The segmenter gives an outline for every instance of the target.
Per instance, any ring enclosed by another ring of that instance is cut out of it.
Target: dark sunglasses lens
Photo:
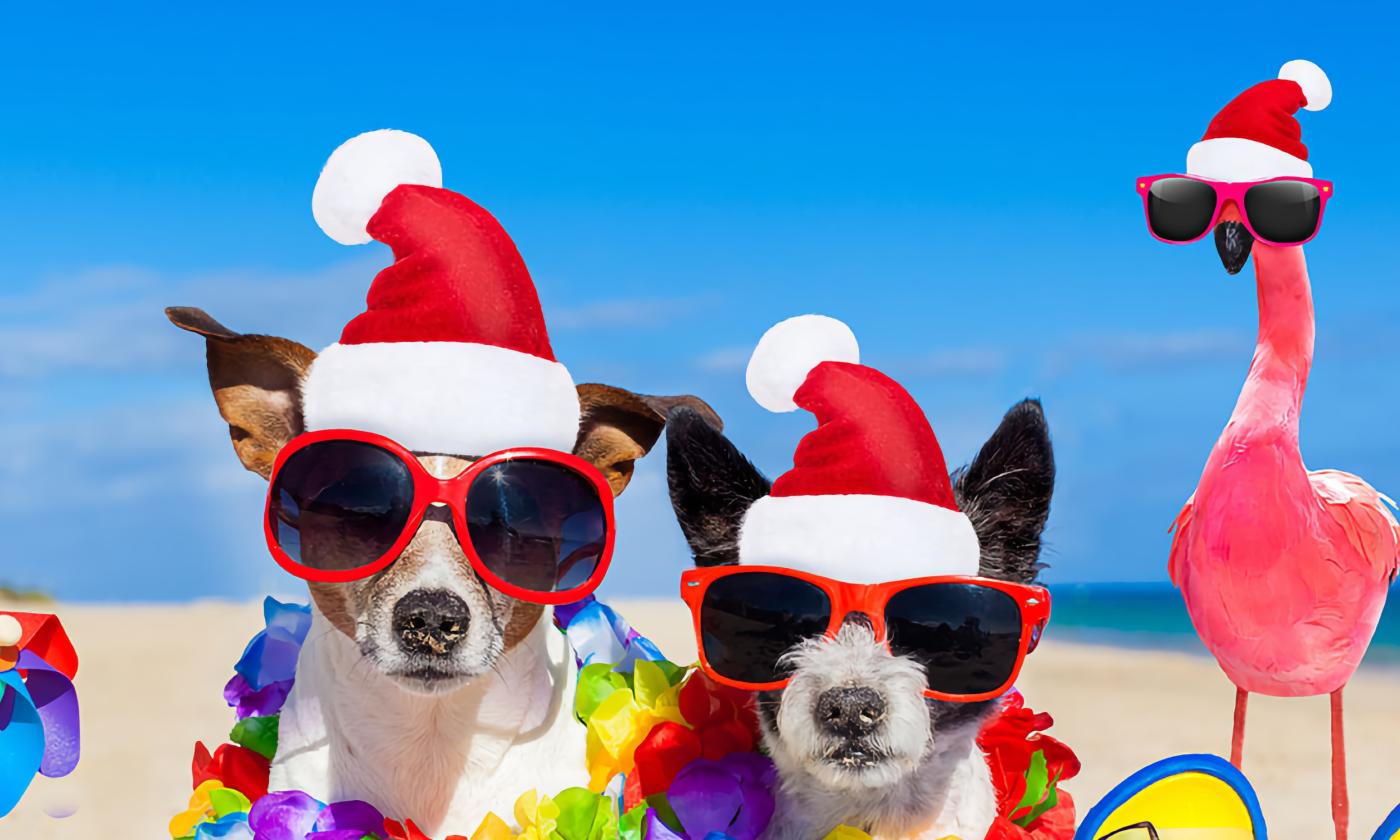
[[[1321,199],[1317,188],[1311,184],[1299,181],[1273,181],[1252,187],[1246,192],[1244,200],[1246,215],[1250,224],[1261,238],[1274,243],[1287,244],[1306,241],[1316,232],[1321,214]]]
[[[726,576],[713,581],[708,588],[701,604],[700,617],[701,644],[710,667],[720,675],[733,680],[755,684],[774,683],[787,675],[778,663],[782,656],[803,640],[823,635],[830,623],[831,607],[829,598],[819,587],[797,578],[764,572],[753,572]]]
[[[589,583],[603,558],[609,527],[602,502],[594,485],[570,467],[546,461],[521,459],[494,464],[473,480],[466,499],[466,518],[471,545],[486,568],[506,583],[539,593],[566,592]]]
[[[342,571],[366,566],[384,557],[404,531],[412,508],[413,480],[409,469],[398,456],[371,444],[353,441],[328,441],[309,445],[290,456],[279,471],[271,487],[270,506],[272,529],[279,546],[291,559],[310,568],[327,571]]]
[[[886,606],[887,631],[893,652],[914,658],[926,667],[929,689],[951,694],[972,695],[999,690],[1011,678],[1017,659],[1022,628],[1019,606],[1013,597],[999,590],[974,584],[942,583],[911,587],[893,595]]]
[[[1160,837],[1154,825],[1149,822],[1144,822],[1122,828],[1103,836],[1102,840],[1150,840],[1160,840]]]
[[[1163,178],[1154,182],[1148,191],[1147,206],[1149,224],[1154,234],[1164,240],[1172,242],[1184,242],[1196,239],[1206,232],[1214,215],[1216,203],[1216,194],[1214,188],[1208,184],[1187,178]]]

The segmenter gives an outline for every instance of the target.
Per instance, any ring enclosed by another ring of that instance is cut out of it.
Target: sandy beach
[[[78,683],[83,712],[84,755],[77,771],[65,780],[38,779],[21,806],[0,823],[0,836],[34,838],[165,837],[168,818],[183,807],[190,788],[190,760],[194,741],[221,743],[233,721],[219,694],[244,643],[261,626],[260,605],[207,602],[177,606],[56,606],[82,657]],[[1227,751],[1233,690],[1211,660],[1181,654],[1057,643],[1052,635],[1029,662],[1019,686],[1034,708],[1051,712],[1057,721],[1052,732],[1075,748],[1085,765],[1080,776],[1066,784],[1083,811],[1123,777],[1151,761],[1177,753]],[[1252,700],[1245,769],[1259,791],[1272,836],[1284,840],[1318,840],[1332,837],[1328,806],[1328,739],[1326,698],[1290,700],[1257,697]],[[1400,673],[1363,669],[1346,693],[1354,838],[1366,838],[1400,798],[1392,757],[1400,746],[1396,712]],[[620,602],[616,606],[675,659],[694,654],[682,607],[666,602]]]

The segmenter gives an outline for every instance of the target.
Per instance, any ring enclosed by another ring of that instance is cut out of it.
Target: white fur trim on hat
[[[1267,144],[1243,138],[1223,137],[1198,142],[1190,148],[1187,158],[1187,174],[1218,181],[1239,182],[1255,181],[1278,177],[1312,177],[1313,170],[1308,162]]]
[[[396,187],[405,184],[442,187],[442,169],[436,153],[424,139],[408,132],[389,129],[382,129],[361,134],[345,142],[332,153],[316,183],[312,198],[312,213],[319,227],[331,238],[344,245],[366,244],[372,240],[365,227],[387,195]]]
[[[301,388],[306,429],[353,429],[381,434],[416,452],[478,457],[513,447],[532,446],[572,452],[579,431],[580,407],[574,384],[565,366],[536,356],[490,345],[452,342],[390,342],[346,345],[333,343],[315,359]]]
[[[774,412],[789,412],[798,409],[792,398],[813,368],[825,361],[859,363],[859,345],[854,334],[844,322],[822,315],[801,315],[779,322],[765,332],[754,349],[746,371],[746,383],[752,397],[763,407]]]
[[[1298,83],[1307,101],[1305,109],[1311,111],[1321,111],[1330,104],[1332,97],[1332,87],[1329,79],[1323,70],[1313,62],[1302,59],[1295,59],[1284,64],[1277,75],[1279,79],[1291,80]]]
[[[853,583],[875,583],[938,575],[977,575],[980,569],[980,544],[969,518],[959,511],[899,497],[868,495],[816,495],[760,498],[747,511],[739,537],[739,563],[746,565],[771,565],[795,569]]]

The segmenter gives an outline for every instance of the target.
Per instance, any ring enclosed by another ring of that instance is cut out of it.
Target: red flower
[[[385,819],[385,830],[390,840],[432,840],[409,819],[404,825],[389,819]],[[468,840],[460,835],[449,835],[444,840]]]
[[[726,722],[738,722],[749,731],[755,743],[758,735],[758,720],[752,709],[752,693],[722,685],[711,680],[704,673],[697,670],[691,673],[679,695],[680,709],[687,722],[699,729],[711,724]]]
[[[1029,829],[1012,822],[1008,817],[1000,815],[995,819],[984,840],[1071,840],[1075,832],[1075,811],[1071,797],[1068,792],[1061,790],[1058,794],[1059,800],[1056,807],[1041,815]]]
[[[1027,793],[1027,773],[1037,752],[1043,755],[1047,779],[1055,784],[1074,777],[1080,770],[1079,760],[1067,745],[1042,732],[1054,723],[1050,715],[1026,709],[1020,694],[1011,694],[995,717],[984,727],[978,738],[978,744],[986,755],[993,782],[997,791],[999,816],[988,835],[988,840],[1069,840],[1074,834],[1074,808],[1072,799],[1064,790],[1057,791],[1057,804],[1035,817],[1025,828],[1020,824],[1031,811],[1019,807]]]
[[[718,760],[732,753],[753,751],[758,741],[758,721],[751,709],[751,694],[714,683],[700,671],[694,671],[689,676],[678,697],[681,714],[690,726],[664,721],[653,728],[644,738],[635,751],[636,771],[629,777],[624,796],[624,807],[631,808],[645,798],[667,790],[678,772],[698,758]]]
[[[624,805],[631,807],[637,803],[627,801],[635,796],[638,802],[642,799],[666,790],[678,772],[703,754],[703,745],[700,736],[693,730],[680,724],[669,721],[663,721],[655,726],[640,742],[635,752],[636,769],[628,779],[627,789],[624,793]]]
[[[233,744],[221,744],[211,756],[208,750],[202,742],[196,742],[192,766],[193,786],[197,787],[205,781],[212,779],[220,781],[225,787],[239,791],[251,801],[256,801],[267,794],[270,768],[270,760],[249,749]]]

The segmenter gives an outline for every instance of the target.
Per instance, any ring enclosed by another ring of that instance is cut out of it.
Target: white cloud
[[[937,377],[980,376],[999,374],[1008,368],[1010,361],[1010,353],[1004,349],[987,346],[971,346],[936,350],[919,359],[915,359],[902,365],[902,369],[910,374]]]
[[[190,339],[168,324],[162,312],[169,305],[198,305],[242,332],[280,332],[303,341],[332,340],[339,326],[361,305],[363,292],[374,269],[361,260],[301,274],[248,271],[166,276],[134,268],[106,267],[42,281],[25,290],[0,297],[0,380],[38,380],[67,374],[163,372],[190,352]]]
[[[1043,359],[1045,374],[1057,377],[1066,375],[1083,366],[1095,366],[1116,372],[1132,372],[1246,359],[1253,340],[1242,330],[1212,328],[1206,329],[1151,332],[1084,333],[1072,337],[1062,345],[1045,353]]]
[[[695,297],[617,299],[573,306],[553,306],[544,314],[550,328],[564,330],[629,327],[638,328],[666,326],[715,304],[716,300],[711,296],[693,296]]]
[[[204,474],[221,447],[228,450],[224,457],[234,457],[208,393],[175,400],[154,400],[95,409],[69,411],[55,417],[23,417],[10,414],[0,418],[0,438],[8,443],[0,452],[0,514],[16,515],[61,505],[129,504],[193,483],[212,488]]]
[[[708,373],[725,373],[745,370],[752,351],[752,347],[726,347],[716,349],[703,354],[695,360],[695,368]]]

